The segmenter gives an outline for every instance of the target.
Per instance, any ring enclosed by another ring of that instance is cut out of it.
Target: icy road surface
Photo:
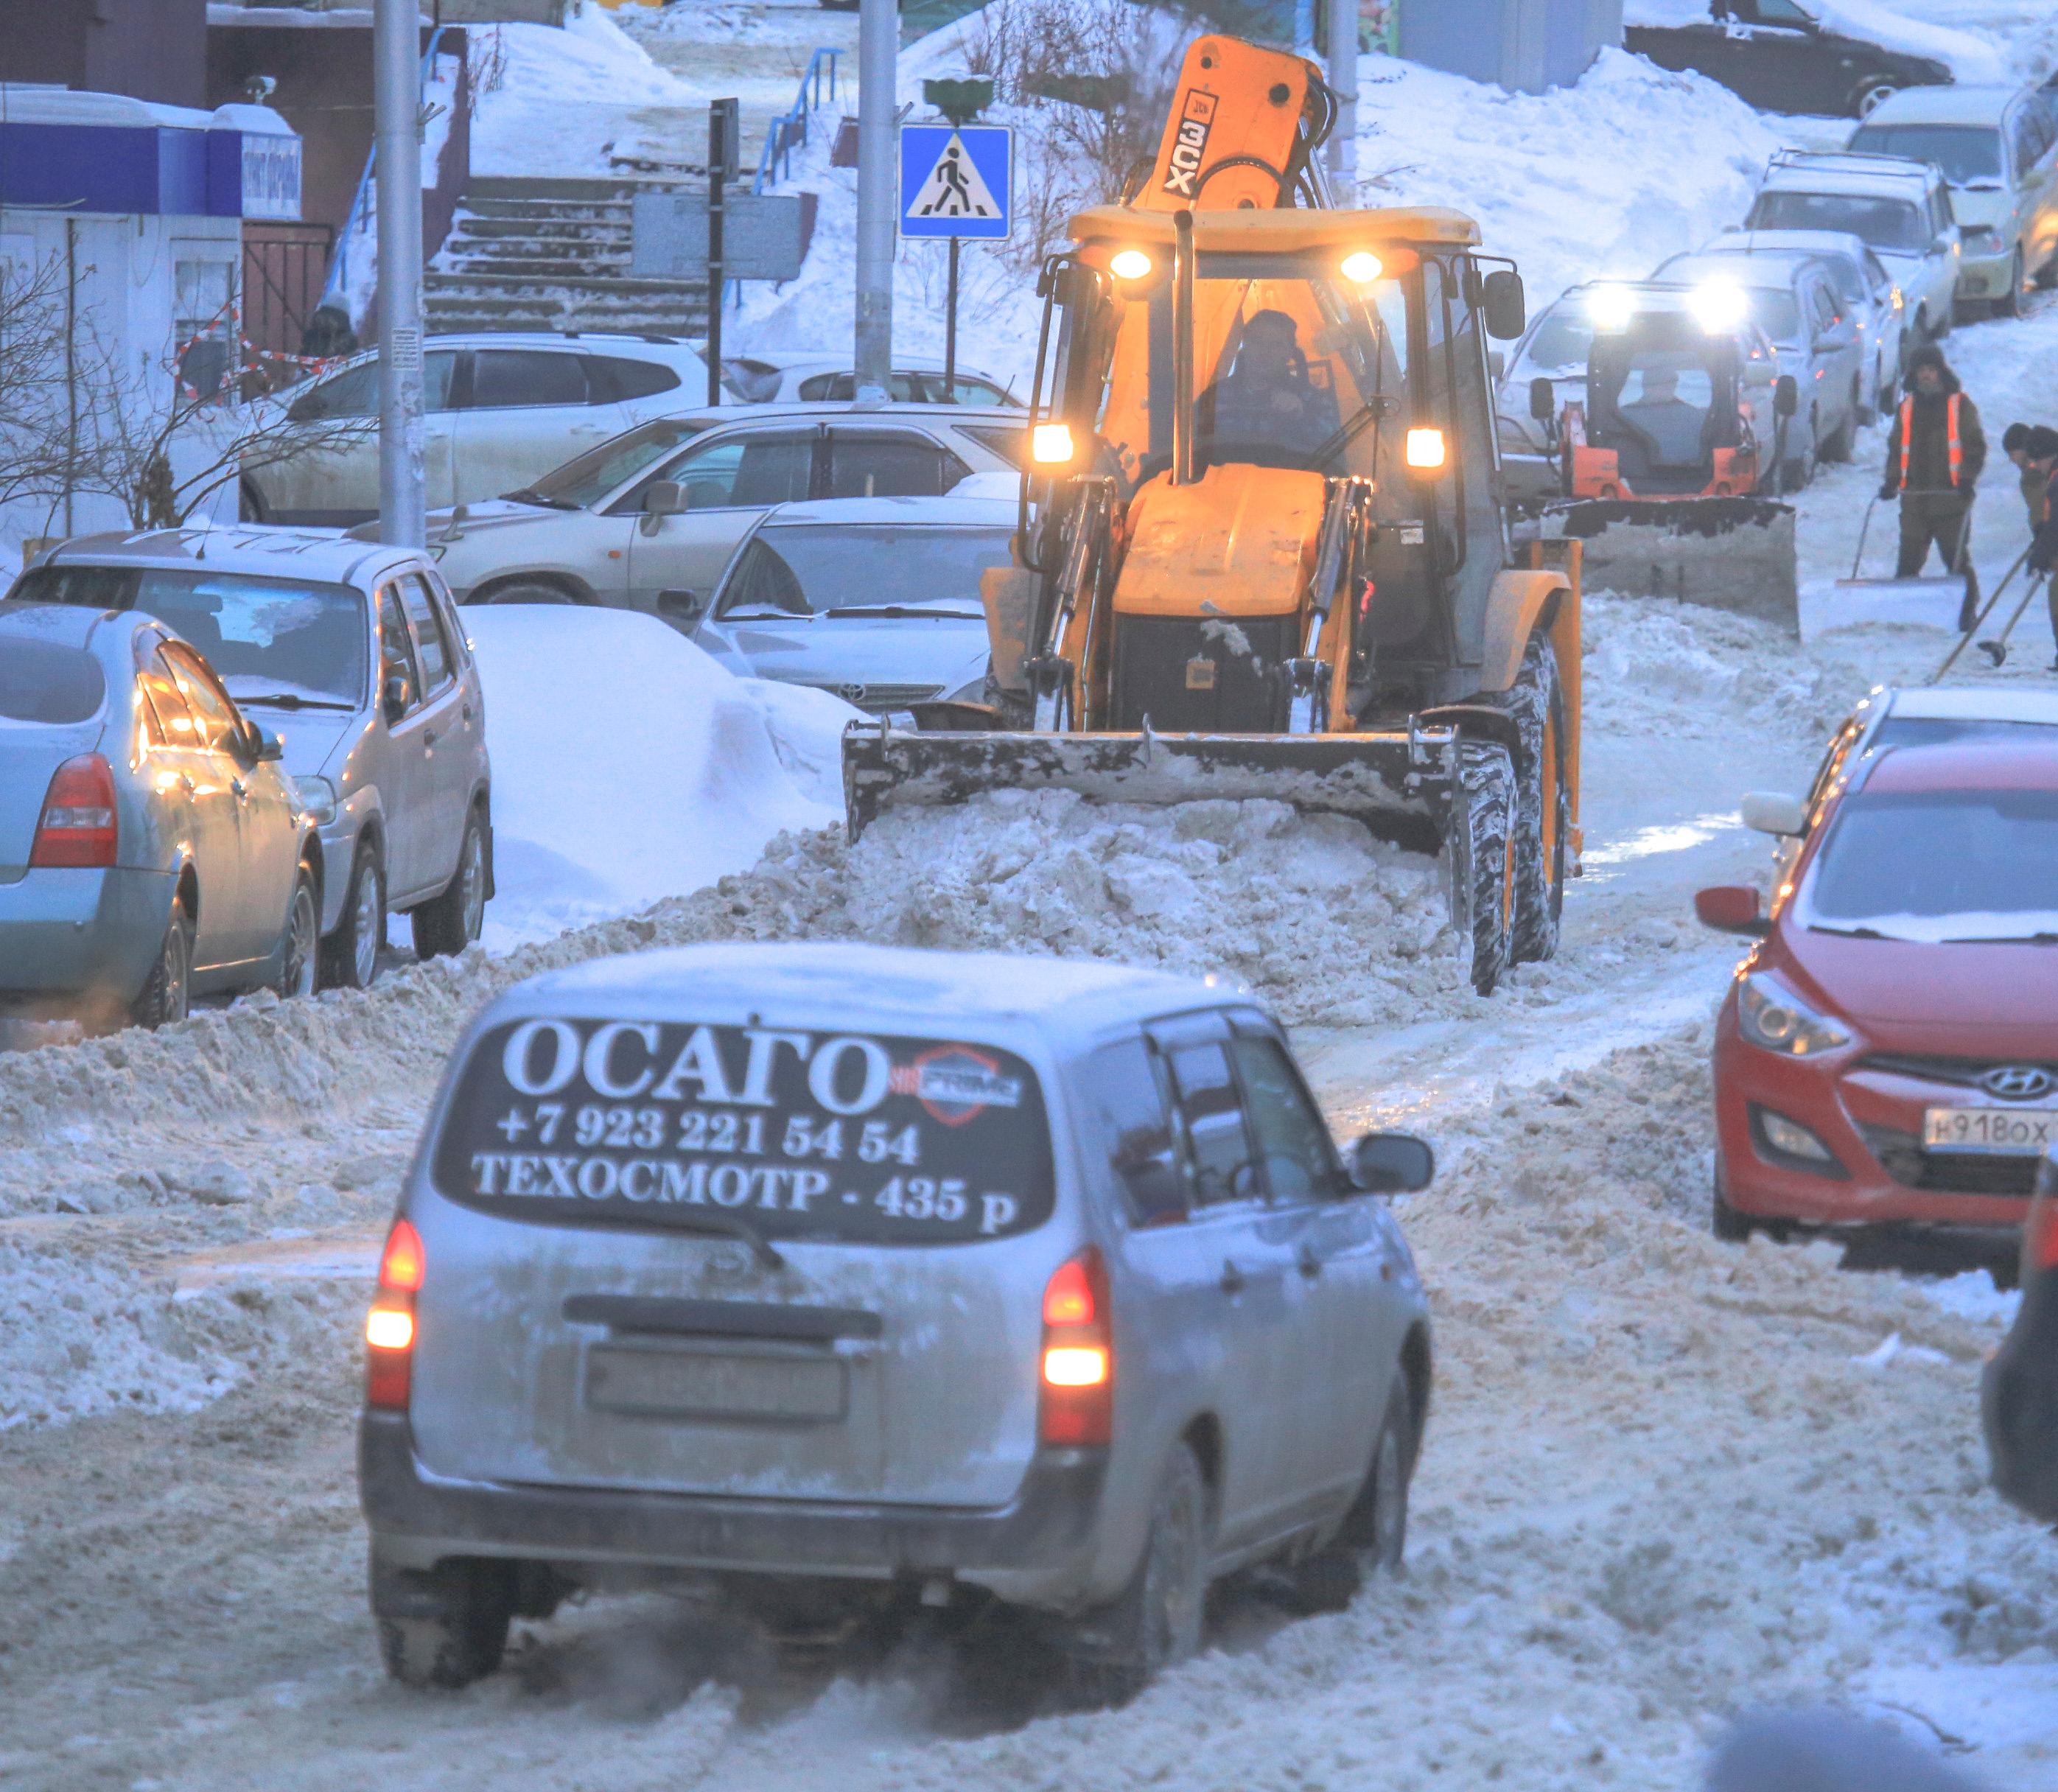
[[[828,836],[790,837],[753,871],[646,914],[515,951],[401,971],[369,996],[244,1003],[173,1028],[0,1059],[0,1784],[46,1792],[265,1788],[265,1792],[645,1792],[1026,1788],[1686,1787],[1726,1714],[1764,1699],[1835,1697],[1890,1715],[2018,1792],[2058,1788],[2058,1544],[1987,1491],[1975,1412],[1977,1367],[2007,1311],[1984,1280],[1849,1272],[1832,1248],[1720,1247],[1707,1234],[1706,1021],[1736,953],[1690,924],[1696,884],[1762,872],[1766,845],[1727,820],[1744,789],[1802,784],[1828,725],[1873,677],[1919,675],[1944,643],[1914,634],[1834,638],[1806,654],[1768,629],[1707,612],[1597,599],[1588,622],[1587,877],[1572,888],[1562,955],[1481,1002],[1439,936],[1420,864],[1255,804],[1154,818],[1005,801],[920,832],[883,825],[848,854]],[[543,965],[672,940],[808,932],[1117,953],[1246,975],[1295,1023],[1338,1130],[1399,1120],[1436,1139],[1446,1174],[1404,1214],[1436,1305],[1439,1379],[1404,1578],[1369,1586],[1348,1614],[1297,1622],[1232,1601],[1212,1648],[1122,1712],[1035,1717],[920,1639],[890,1662],[777,1680],[745,1637],[699,1627],[663,1601],[596,1601],[518,1639],[507,1672],[463,1695],[410,1695],[383,1680],[366,1615],[352,1458],[358,1324],[368,1266],[449,1039],[495,989]],[[2058,391],[2058,308],[1959,334],[1952,353],[1997,435],[2016,394]],[[1879,452],[1876,435],[1801,501],[1806,577],[1846,566]],[[1996,570],[2013,550],[2014,495],[2001,467],[1988,483],[1980,540]],[[2047,681],[2040,612],[2000,677]]]

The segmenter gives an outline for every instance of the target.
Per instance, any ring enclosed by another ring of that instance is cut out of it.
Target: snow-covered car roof
[[[509,991],[494,1009],[538,1012],[564,1007],[642,1015],[667,1008],[746,1008],[773,1026],[792,1019],[906,1028],[931,1036],[997,1016],[1061,1020],[1064,1034],[1084,1033],[1118,1021],[1219,1005],[1242,993],[1235,985],[1099,960],[891,948],[853,943],[751,943],[710,944],[606,957],[532,978]]]
[[[1811,152],[1774,157],[1762,183],[1761,191],[1788,191],[1896,198],[1917,204],[1933,188],[1943,185],[1943,176],[1933,165],[1911,158],[1870,154]]]
[[[422,564],[423,550],[350,538],[338,532],[280,527],[189,527],[86,535],[69,540],[43,557],[39,564],[129,564],[206,570],[252,576],[295,578],[328,583],[367,583],[391,564]]]
[[[1997,721],[2058,725],[2058,693],[2013,689],[2004,689],[1977,687],[1890,688],[1875,694],[1874,701],[1885,702],[1887,714],[1911,719]]]
[[[1882,101],[1863,121],[1860,129],[1881,125],[1929,123],[1998,126],[2010,106],[2029,91],[2026,89],[2002,85],[1953,85],[1908,88]]]
[[[1693,252],[1699,256],[1773,256],[1794,253],[1818,256],[1842,255],[1863,264],[1869,248],[1862,237],[1853,232],[1824,230],[1786,229],[1760,229],[1728,231],[1712,239]]]
[[[1784,291],[1790,289],[1794,275],[1807,264],[1821,261],[1821,256],[1806,252],[1745,256],[1701,252],[1676,257],[1665,264],[1662,270],[1667,279],[1697,286],[1703,281],[1723,280],[1748,288]]]

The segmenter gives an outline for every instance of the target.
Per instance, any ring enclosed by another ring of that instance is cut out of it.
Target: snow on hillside
[[[497,894],[487,910],[485,943],[495,952],[705,886],[755,863],[773,836],[786,828],[816,828],[840,818],[840,793],[832,793],[823,768],[840,763],[841,727],[857,713],[830,695],[739,680],[669,626],[637,613],[569,606],[471,608],[464,613],[484,682],[493,776]]]

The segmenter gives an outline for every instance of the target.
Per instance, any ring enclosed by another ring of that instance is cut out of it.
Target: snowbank
[[[820,827],[837,818],[827,769],[839,765],[841,725],[857,713],[826,693],[754,691],[669,626],[639,613],[567,606],[487,607],[466,612],[487,694],[488,745],[493,760],[497,894],[487,912],[486,943],[495,951],[699,888],[751,864],[781,829]]]
[[[1606,50],[1575,86],[1536,96],[1514,93],[1381,55],[1360,59],[1358,169],[1362,204],[1452,205],[1480,221],[1487,252],[1514,256],[1525,277],[1533,312],[1572,283],[1599,276],[1642,278],[1669,254],[1695,248],[1744,216],[1766,160],[1783,140],[1765,121],[1729,90],[1698,75],[1669,73],[1619,50]]]
[[[501,72],[498,85],[479,95],[471,129],[471,166],[475,175],[602,177],[612,173],[606,150],[630,123],[634,107],[692,105],[696,97],[633,42],[603,10],[586,6],[571,12],[562,28],[514,22],[474,31],[474,61],[492,58],[497,38]]]

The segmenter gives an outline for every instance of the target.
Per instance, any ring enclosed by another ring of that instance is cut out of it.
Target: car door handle
[[[429,728],[423,730],[423,739],[425,748],[433,748],[437,738],[435,732]]]
[[[1246,1279],[1243,1273],[1233,1261],[1225,1261],[1220,1277],[1220,1286],[1224,1293],[1234,1296],[1242,1292],[1246,1285]]]
[[[1303,1277],[1310,1280],[1317,1279],[1323,1273],[1323,1262],[1310,1246],[1302,1244],[1297,1258],[1297,1267]]]
[[[474,709],[469,703],[466,703],[462,709],[462,716],[464,721],[469,725],[474,719]]]

